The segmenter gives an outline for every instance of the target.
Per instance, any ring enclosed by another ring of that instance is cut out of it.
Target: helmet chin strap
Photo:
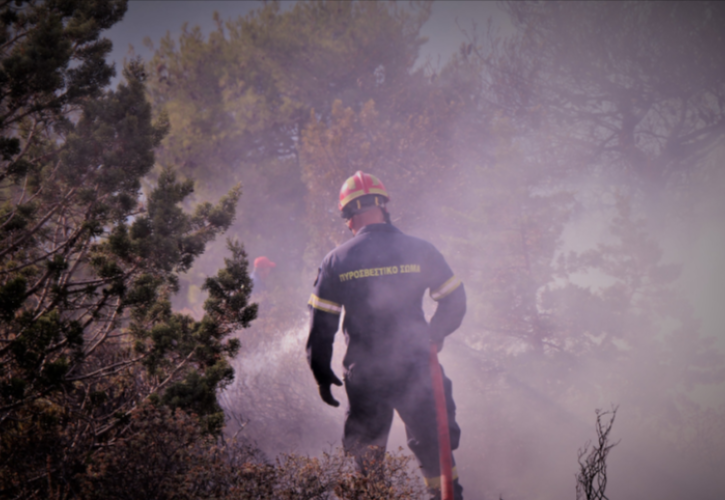
[[[379,207],[382,211],[385,223],[389,225],[392,225],[390,214],[388,213],[385,201],[379,202],[379,200],[377,196],[375,198],[375,205]]]

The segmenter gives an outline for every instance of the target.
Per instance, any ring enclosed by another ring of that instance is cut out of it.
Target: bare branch
[[[595,412],[597,416],[596,422],[597,444],[589,451],[590,442],[586,444],[584,448],[578,451],[578,459],[580,470],[576,477],[577,482],[576,489],[576,499],[597,500],[608,500],[605,491],[607,483],[607,465],[606,461],[609,451],[620,442],[619,441],[609,444],[609,436],[619,407],[613,406],[610,411],[605,412],[598,409]],[[605,423],[604,418],[608,415],[612,416]]]

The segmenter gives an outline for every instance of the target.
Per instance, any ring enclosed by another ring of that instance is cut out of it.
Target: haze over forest
[[[73,57],[97,71],[58,70],[65,80],[56,87],[12,86],[20,67],[12,41],[3,48],[2,192],[2,346],[2,452],[26,445],[32,469],[86,499],[119,460],[110,450],[143,434],[133,422],[141,400],[200,416],[194,432],[237,437],[268,461],[289,453],[319,457],[340,445],[345,391],[332,389],[342,408],[324,405],[305,360],[309,294],[321,259],[333,248],[351,237],[336,211],[340,184],[358,169],[379,176],[391,194],[389,209],[397,228],[434,243],[466,286],[468,311],[461,328],[448,339],[439,358],[452,382],[463,439],[455,458],[466,498],[519,500],[574,498],[578,451],[595,438],[595,411],[617,408],[608,463],[608,498],[720,499],[725,491],[725,227],[725,52],[725,6],[719,2],[488,2],[477,13],[490,19],[460,17],[472,4],[364,1],[211,5],[201,19],[200,2],[149,2],[149,17],[173,8],[178,27],[142,33],[125,23],[140,16],[142,2],[116,5],[96,27],[117,44]],[[50,441],[84,449],[100,465],[76,486],[64,465],[62,453],[45,453]],[[263,254],[276,263],[265,290],[250,292],[243,246],[249,262]],[[11,467],[9,455],[0,464],[0,491],[16,491],[22,474]],[[402,423],[396,418],[388,449],[408,453]],[[19,422],[47,422],[57,426],[33,436]],[[344,339],[338,333],[333,370],[340,376]],[[117,61],[113,83],[95,57]],[[128,54],[129,33],[146,41]]]

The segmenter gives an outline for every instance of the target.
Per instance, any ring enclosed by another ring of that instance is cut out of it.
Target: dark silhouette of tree
[[[509,114],[533,129],[543,126],[552,139],[570,142],[578,152],[579,168],[602,168],[622,185],[631,184],[640,192],[654,199],[665,189],[682,189],[707,173],[709,156],[725,136],[725,83],[725,60],[719,48],[723,42],[722,25],[725,19],[725,9],[720,2],[622,2],[612,5],[559,2],[510,2],[504,5],[516,29],[516,34],[502,46],[502,57],[492,62],[490,96]]]
[[[114,70],[103,60],[111,45],[98,34],[119,20],[125,10],[125,1],[3,2],[0,9],[3,43],[0,49],[0,374],[0,497],[46,497],[76,493],[95,451],[113,446],[134,431],[129,421],[144,400],[196,414],[200,433],[219,433],[224,418],[215,393],[234,377],[228,359],[239,350],[239,341],[229,336],[255,318],[256,306],[248,303],[250,287],[245,252],[239,243],[231,243],[224,269],[204,282],[209,295],[201,321],[171,311],[170,298],[178,288],[179,275],[189,269],[208,243],[232,224],[240,190],[235,188],[217,204],[201,203],[190,214],[181,207],[193,190],[193,181],[179,180],[171,170],[160,171],[154,186],[142,194],[141,181],[154,166],[154,150],[169,128],[163,119],[154,122],[145,91],[145,73],[140,62],[132,61],[124,70],[126,82],[113,91],[103,90]]]

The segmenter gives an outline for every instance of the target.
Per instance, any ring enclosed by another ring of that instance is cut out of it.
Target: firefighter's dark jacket
[[[429,356],[431,341],[438,342],[459,327],[466,310],[466,298],[463,286],[436,248],[426,241],[406,235],[392,225],[382,223],[365,226],[350,240],[330,252],[322,262],[309,304],[312,311],[310,333],[307,345],[308,360],[318,384],[329,384],[334,375],[330,367],[334,337],[338,329],[340,314],[345,311],[343,327],[348,347],[343,363],[346,372],[352,365],[385,371],[408,362],[414,363]],[[426,289],[439,304],[429,324],[425,319],[422,304]]]

